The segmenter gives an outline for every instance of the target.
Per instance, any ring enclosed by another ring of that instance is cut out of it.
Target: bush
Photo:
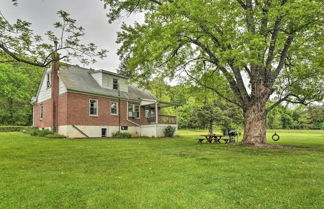
[[[112,134],[113,137],[124,138],[130,138],[133,136],[131,134],[126,132],[121,132],[119,131]]]
[[[0,126],[0,132],[18,132],[20,131],[25,127],[21,126]]]
[[[173,137],[175,132],[176,128],[171,126],[167,126],[164,130],[163,132],[165,137]]]
[[[33,136],[46,137],[44,136],[51,135],[55,134],[51,131],[47,129],[42,129],[44,130],[39,129],[36,127],[29,127],[22,129],[21,132],[32,135]]]

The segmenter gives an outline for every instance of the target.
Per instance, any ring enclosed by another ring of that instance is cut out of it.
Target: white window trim
[[[119,103],[115,101],[111,101],[110,104],[110,111],[111,115],[118,116],[119,114]],[[112,103],[116,103],[116,105],[117,111],[116,112],[118,113],[115,114],[111,112]]]
[[[128,106],[131,105],[132,105],[132,112],[135,112],[135,105],[138,105],[139,107],[139,117],[135,117],[134,119],[140,119],[141,113],[141,108],[140,104],[128,103],[127,104],[127,115],[128,117],[129,111]]]
[[[40,104],[40,110],[39,115],[40,121],[42,121],[44,117],[44,108],[43,104]]]
[[[89,107],[88,105],[89,116],[96,117],[98,117],[99,109],[99,104],[97,99],[89,99],[89,105],[88,103]],[[96,115],[90,113],[91,104],[91,100],[95,100],[96,102],[96,106],[97,112],[96,110]]]

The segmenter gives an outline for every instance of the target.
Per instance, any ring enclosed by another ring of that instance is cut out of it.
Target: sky
[[[49,30],[54,30],[53,23],[57,21],[58,19],[57,11],[63,10],[69,13],[72,18],[77,20],[77,24],[85,28],[85,32],[84,43],[94,42],[99,48],[107,49],[109,51],[106,58],[102,60],[98,59],[97,63],[87,66],[96,69],[103,69],[111,71],[115,71],[118,67],[120,62],[116,53],[119,46],[116,43],[117,33],[120,29],[122,22],[126,22],[127,24],[131,24],[135,21],[142,21],[143,19],[142,15],[136,14],[129,17],[125,17],[111,24],[108,23],[108,19],[106,16],[107,11],[103,7],[103,3],[99,0],[22,0],[18,0],[18,6],[12,5],[11,0],[0,0],[0,10],[9,22],[13,23],[18,18],[32,23],[32,28],[36,34],[43,34]],[[82,66],[77,60],[71,60],[72,64],[78,64]]]

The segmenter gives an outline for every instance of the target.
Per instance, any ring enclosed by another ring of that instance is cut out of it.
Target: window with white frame
[[[40,104],[40,120],[43,120],[43,104]]]
[[[113,89],[114,89],[118,90],[119,88],[119,84],[118,79],[115,79],[114,77],[113,82]]]
[[[89,102],[89,112],[90,116],[98,116],[98,101],[95,99],[90,99]]]
[[[110,111],[112,116],[113,115],[118,115],[118,102],[111,102]]]
[[[137,104],[130,104],[129,102],[128,107],[128,117],[131,117],[139,119],[140,117],[140,106]]]
[[[51,87],[51,74],[48,72],[46,75],[46,87],[49,88]]]

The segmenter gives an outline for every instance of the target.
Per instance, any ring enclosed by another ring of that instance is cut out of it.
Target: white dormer
[[[98,70],[100,71],[95,71],[91,73],[92,76],[101,87],[103,88],[115,90],[119,90],[124,92],[128,92],[128,88],[127,77],[111,72],[102,70]]]

